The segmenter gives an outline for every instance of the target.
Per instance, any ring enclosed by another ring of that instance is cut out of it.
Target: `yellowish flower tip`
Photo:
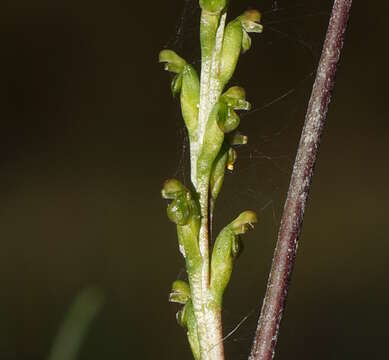
[[[235,149],[231,148],[230,148],[228,152],[228,158],[226,166],[227,169],[231,171],[234,169],[234,165],[237,159],[237,153]]]
[[[259,23],[261,19],[261,15],[259,11],[255,10],[247,10],[242,16],[242,25],[244,29],[247,33],[261,33],[263,30],[263,26]],[[246,51],[250,48],[251,43],[248,37],[246,37],[244,43],[242,44],[243,46],[243,50]]]
[[[259,23],[260,22],[262,17],[261,13],[258,10],[252,9],[244,12],[243,16],[246,20]]]
[[[245,211],[239,215],[238,219],[243,222],[246,222],[251,225],[258,222],[258,218],[256,213],[254,211],[250,210],[247,210]]]
[[[242,137],[242,145],[246,145],[248,142],[248,137],[244,135]]]

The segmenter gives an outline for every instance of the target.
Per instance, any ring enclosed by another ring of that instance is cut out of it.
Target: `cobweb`
[[[249,144],[238,148],[238,160],[233,172],[227,174],[220,197],[216,206],[215,221],[215,234],[240,211],[253,208],[261,217],[270,217],[272,222],[271,247],[274,245],[285,196],[308,101],[330,11],[330,1],[323,1],[313,4],[309,1],[246,1],[231,1],[229,8],[229,18],[233,18],[241,14],[247,8],[258,8],[263,16],[264,34],[252,35],[253,45],[249,52],[241,57],[231,85],[240,85],[246,89],[248,98],[253,106],[251,111],[240,114],[241,120],[239,131],[249,136]],[[234,359],[247,358],[247,349],[251,341],[261,304],[256,294],[238,315],[235,309],[229,309],[227,300],[223,313],[224,340],[228,346],[233,345]],[[193,64],[200,74],[199,20],[200,12],[197,0],[182,0],[183,9],[174,34],[165,46],[175,50]],[[175,175],[188,185],[190,174],[188,137],[177,104],[177,142],[179,146],[180,159]],[[178,276],[184,277],[183,269]]]

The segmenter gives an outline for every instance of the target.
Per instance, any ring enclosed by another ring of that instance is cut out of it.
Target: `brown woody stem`
[[[335,0],[313,88],[307,111],[304,125],[291,178],[290,184],[279,231],[277,244],[274,255],[266,292],[249,360],[269,360],[273,359],[280,323],[285,305],[290,279],[294,264],[298,239],[301,231],[305,207],[310,189],[313,171],[316,160],[321,137],[334,84],[334,79],[337,65],[343,44],[343,38],[346,28],[352,0]]]

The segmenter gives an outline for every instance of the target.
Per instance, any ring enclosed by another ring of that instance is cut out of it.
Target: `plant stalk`
[[[226,11],[228,0],[199,0],[201,8],[200,36],[202,64],[200,80],[195,69],[173,50],[165,49],[159,53],[159,62],[164,63],[167,71],[175,74],[170,86],[174,97],[179,93],[183,118],[187,128],[190,142],[191,178],[193,188],[189,189],[176,179],[165,180],[161,194],[164,199],[169,200],[167,211],[168,218],[177,225],[177,232],[180,252],[185,259],[189,283],[179,280],[173,282],[169,301],[183,305],[177,314],[178,323],[186,329],[193,355],[196,360],[224,360],[224,355],[221,316],[222,300],[224,292],[229,281],[235,260],[241,249],[240,236],[250,230],[258,220],[255,212],[248,210],[244,211],[229,224],[222,229],[211,247],[210,240],[214,205],[223,182],[226,168],[231,168],[236,159],[236,152],[232,146],[247,143],[247,137],[234,132],[241,121],[235,110],[248,110],[251,106],[246,100],[245,90],[238,86],[232,86],[222,95],[224,88],[233,75],[241,53],[247,51],[252,44],[248,33],[262,33],[261,14],[256,10],[249,10],[226,25]]]
[[[344,33],[346,29],[352,0],[335,0],[313,88],[306,115],[305,121],[292,174],[279,232],[266,292],[249,360],[269,360],[273,359],[280,324],[285,305],[287,294],[295,259],[299,236],[301,232],[304,212],[310,188],[321,137],[333,88],[336,69],[343,44]]]
[[[201,20],[202,64],[200,84],[200,95],[198,127],[195,140],[191,146],[191,174],[192,182],[199,195],[201,214],[201,223],[199,235],[199,248],[202,259],[201,278],[192,289],[192,296],[197,322],[197,326],[201,352],[201,360],[224,360],[224,353],[222,335],[221,310],[210,305],[213,301],[209,289],[210,282],[209,239],[210,228],[209,215],[209,189],[210,173],[205,176],[202,172],[198,173],[198,161],[209,116],[222,91],[222,87],[217,76],[220,64],[220,54],[222,47],[226,17],[226,13],[221,14],[210,13],[203,10]]]

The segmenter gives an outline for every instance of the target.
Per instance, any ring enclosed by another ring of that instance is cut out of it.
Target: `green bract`
[[[189,65],[185,66],[182,75],[181,98],[181,104],[182,114],[190,137],[193,138],[195,134],[197,128],[200,96],[200,84],[199,79],[197,73],[193,67]]]
[[[226,169],[233,170],[237,157],[235,146],[247,144],[247,136],[238,133],[237,129],[240,125],[239,111],[251,109],[250,103],[246,99],[245,90],[240,86],[225,87],[233,75],[240,55],[251,47],[251,40],[248,34],[261,32],[260,13],[255,10],[247,11],[242,15],[226,24],[226,14],[227,0],[199,0],[202,11],[200,24],[201,60],[201,74],[200,79],[194,67],[173,51],[168,49],[162,50],[159,55],[159,61],[165,64],[165,69],[174,74],[171,84],[172,96],[179,96],[182,114],[189,135],[191,171],[191,185],[187,187],[175,179],[168,180],[163,184],[162,197],[168,201],[167,214],[170,220],[176,224],[177,230],[179,249],[185,260],[188,282],[177,280],[173,284],[169,300],[181,306],[177,314],[178,323],[187,329],[187,334],[194,358],[200,360],[220,360],[224,358],[221,312],[223,294],[231,276],[233,265],[242,248],[240,236],[252,227],[257,221],[257,215],[252,211],[244,211],[219,233],[212,248],[210,236],[216,200],[219,196],[224,179]]]
[[[220,192],[223,182],[228,159],[228,155],[230,147],[226,142],[224,142],[221,149],[218,154],[214,162],[213,163],[213,167],[211,172],[210,183],[210,210],[212,215],[214,209],[214,205],[217,198]]]

